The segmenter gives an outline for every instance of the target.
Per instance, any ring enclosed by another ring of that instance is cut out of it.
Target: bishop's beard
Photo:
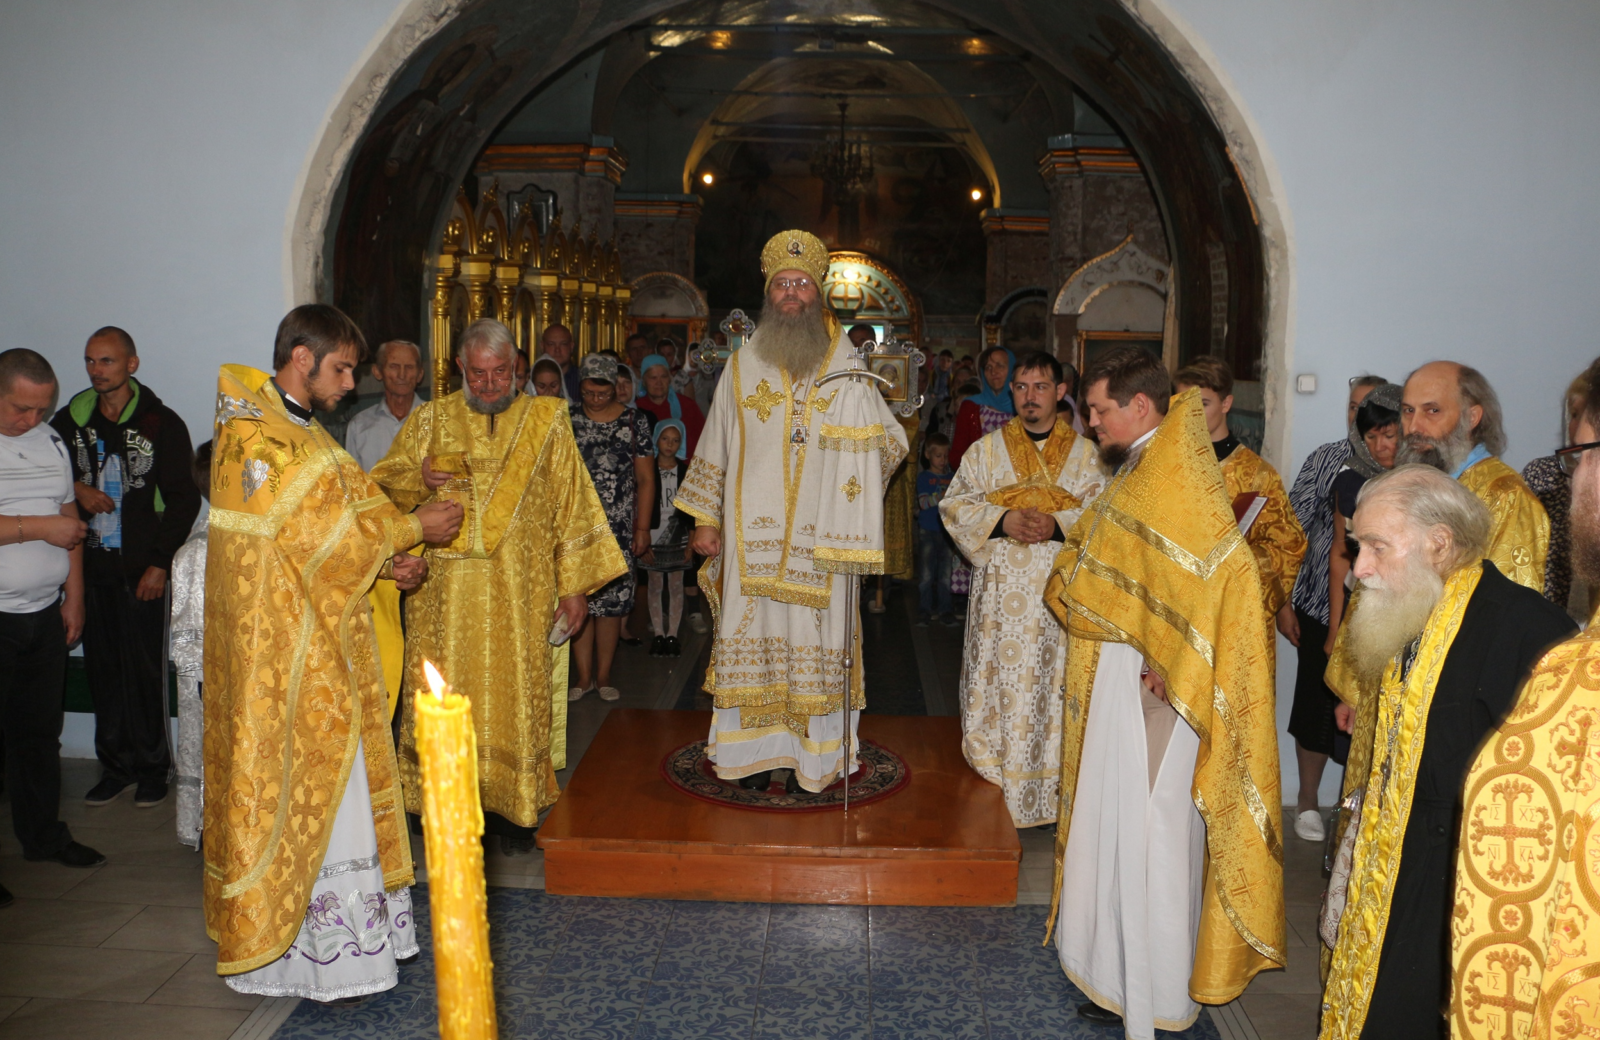
[[[763,307],[757,332],[751,342],[751,346],[763,360],[779,368],[792,378],[798,379],[813,376],[825,361],[834,344],[829,338],[820,296],[815,303],[792,315],[786,314],[769,300]]]
[[[1403,572],[1385,584],[1375,577],[1364,581],[1358,609],[1345,618],[1347,644],[1358,674],[1368,682],[1379,680],[1389,662],[1408,644],[1420,635],[1443,592],[1443,581],[1419,551],[1408,554]]]
[[[1397,452],[1396,465],[1418,463],[1430,466],[1448,474],[1454,472],[1467,458],[1473,449],[1471,418],[1464,407],[1460,419],[1455,429],[1443,437],[1435,438],[1416,433],[1403,437]]]

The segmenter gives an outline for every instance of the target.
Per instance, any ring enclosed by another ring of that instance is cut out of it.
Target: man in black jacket
[[[93,387],[75,396],[51,421],[71,455],[78,508],[90,527],[85,550],[85,660],[96,716],[96,749],[104,777],[85,797],[89,805],[103,805],[134,784],[139,807],[155,806],[166,798],[169,766],[167,694],[162,688],[165,647],[166,588],[173,555],[186,539],[199,509],[199,494],[191,476],[192,445],[184,422],[133,376],[140,365],[134,342],[124,330],[109,326],[96,331],[85,344],[85,365]]]

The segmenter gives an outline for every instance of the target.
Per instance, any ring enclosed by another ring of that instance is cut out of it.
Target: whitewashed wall
[[[1479,366],[1497,384],[1505,402],[1514,464],[1554,446],[1561,388],[1599,350],[1590,285],[1600,267],[1600,105],[1600,6],[1534,0],[1511,4],[1477,0],[1164,0],[1162,5],[1215,60],[1256,127],[1284,188],[1292,231],[1293,320],[1288,371],[1318,374],[1320,392],[1288,399],[1293,469],[1312,447],[1341,434],[1344,380],[1368,369],[1396,378],[1429,357],[1453,357]],[[58,0],[0,9],[0,350],[30,345],[58,364],[69,390],[83,386],[77,362],[84,336],[102,323],[125,325],[141,344],[147,381],[204,437],[219,361],[265,362],[276,322],[287,305],[285,248],[294,186],[336,96],[397,7],[396,0],[216,2]],[[1281,715],[1287,715],[1294,652],[1283,646]],[[1285,797],[1295,793],[1292,743],[1284,737]]]

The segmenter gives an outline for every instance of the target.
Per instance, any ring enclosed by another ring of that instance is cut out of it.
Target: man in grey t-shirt
[[[59,739],[63,721],[63,685],[67,647],[81,636],[85,617],[81,546],[88,528],[77,514],[70,461],[61,438],[44,420],[50,415],[57,392],[57,380],[47,361],[34,351],[20,348],[0,352],[0,677],[0,729],[4,742],[6,781],[11,799],[14,830],[26,860],[51,860],[78,868],[104,864],[103,855],[75,841],[59,817],[60,777]],[[10,893],[0,887],[0,907],[13,901]]]

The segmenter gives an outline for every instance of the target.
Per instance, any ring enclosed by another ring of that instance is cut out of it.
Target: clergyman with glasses
[[[577,633],[588,616],[585,596],[625,572],[625,563],[571,431],[564,399],[524,395],[516,384],[516,349],[508,328],[486,318],[466,328],[457,349],[463,389],[414,408],[385,456],[371,471],[372,477],[402,509],[441,499],[460,502],[465,514],[458,534],[451,541],[426,545],[430,579],[405,602],[407,631],[399,759],[408,813],[421,811],[412,695],[427,688],[422,661],[433,661],[452,687],[471,699],[479,756],[480,789],[488,832],[498,835],[507,853],[531,852],[535,818],[559,796],[551,759],[550,635],[560,620],[566,633]]]

